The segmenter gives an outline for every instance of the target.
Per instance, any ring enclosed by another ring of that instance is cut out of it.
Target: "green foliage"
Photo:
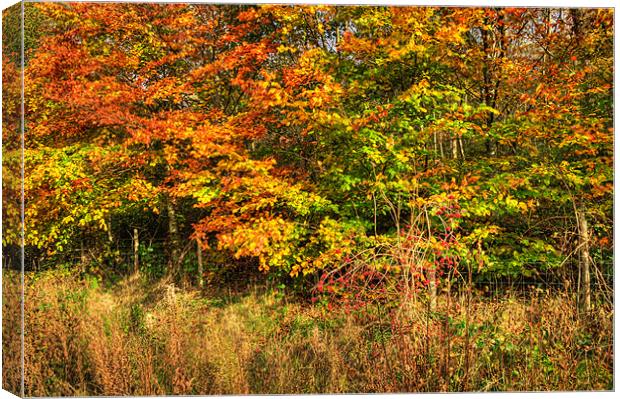
[[[44,3],[25,7],[29,58],[26,68],[26,243],[41,259],[60,260],[83,248],[95,253],[89,264],[102,272],[130,270],[125,259],[133,257],[133,230],[138,229],[140,268],[152,275],[198,274],[196,242],[205,253],[205,275],[247,264],[278,276],[310,282],[320,273],[337,270],[362,253],[383,253],[385,246],[405,250],[401,235],[406,226],[425,216],[424,231],[412,229],[409,236],[426,239],[424,257],[414,260],[430,281],[429,264],[450,259],[459,274],[473,264],[477,275],[533,277],[564,264],[577,253],[572,235],[576,228],[575,209],[586,209],[598,262],[611,259],[613,190],[612,49],[611,10],[582,10],[576,13],[539,9],[463,9],[408,7],[252,6]],[[394,256],[368,261],[376,268],[406,266]],[[3,87],[3,102],[10,111],[16,107],[15,86]],[[15,12],[8,11],[7,29],[16,30]],[[16,153],[6,150],[6,163],[17,166]],[[5,56],[6,76],[19,73]],[[4,237],[7,244],[16,242],[16,228]],[[14,55],[14,41],[4,45]],[[526,25],[530,36],[519,34]],[[15,122],[7,130],[17,132]]]

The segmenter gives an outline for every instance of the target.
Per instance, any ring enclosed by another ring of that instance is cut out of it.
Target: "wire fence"
[[[474,286],[484,291],[490,292],[517,291],[524,292],[539,289],[562,290],[572,290],[580,285],[580,270],[577,259],[573,257],[566,260],[558,267],[543,261],[532,261],[521,264],[529,271],[525,273],[510,275],[502,274],[500,270],[509,270],[515,266],[515,262],[503,261],[495,261],[491,264],[492,268],[485,271],[485,267],[475,275],[473,282]],[[150,268],[165,271],[167,256],[166,248],[169,241],[164,238],[156,237],[145,239],[140,243],[137,254],[139,267],[145,270]],[[114,268],[116,272],[132,271],[136,260],[136,255],[133,239],[117,239],[107,247],[113,254]],[[599,260],[592,261],[592,276],[590,284],[593,291],[598,292],[602,291],[613,292],[614,272],[613,260]],[[100,260],[100,253],[94,253],[92,249],[85,246],[73,248],[64,251],[62,256],[65,263],[78,265],[86,263],[95,264]],[[196,243],[193,241],[185,243],[185,252],[184,257],[185,263],[190,265],[187,271],[197,271],[191,264],[196,263],[195,250],[190,247]],[[45,263],[33,257],[29,260],[27,255],[25,261],[26,270],[38,270],[46,267]],[[209,264],[205,261],[205,269],[229,268],[234,265],[216,264]],[[7,252],[3,250],[3,268],[9,263],[16,267],[19,263],[4,256]],[[247,277],[240,274],[237,278],[233,273],[226,278],[232,280],[238,279],[242,280]]]

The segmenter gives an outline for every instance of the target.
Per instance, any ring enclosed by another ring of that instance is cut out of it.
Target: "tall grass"
[[[21,379],[22,375],[21,358],[21,294],[19,273],[3,273],[2,288],[2,378],[2,388],[17,395],[21,394]]]
[[[613,388],[612,308],[601,306],[589,314],[579,314],[569,294],[540,292],[525,298],[512,295],[491,299],[475,296],[468,306],[464,296],[440,294],[434,311],[423,301],[414,302],[394,313],[376,305],[345,312],[342,307],[291,301],[290,297],[274,290],[260,288],[237,294],[209,294],[179,289],[167,281],[148,282],[134,276],[112,287],[102,288],[95,279],[80,279],[56,272],[26,276],[26,394],[37,396],[76,395],[117,395],[384,392],[556,390],[604,390]],[[5,324],[19,322],[5,313]],[[15,343],[4,342],[10,351]]]

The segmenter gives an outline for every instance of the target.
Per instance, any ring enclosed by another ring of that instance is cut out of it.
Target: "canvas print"
[[[29,2],[3,10],[2,165],[3,389],[22,396],[102,396],[516,391],[613,391],[613,55],[614,10],[601,8],[522,8],[257,4]]]

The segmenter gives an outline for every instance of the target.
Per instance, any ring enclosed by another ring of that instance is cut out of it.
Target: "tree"
[[[140,242],[148,242],[141,231],[166,231],[168,274],[181,275],[185,258],[197,240],[206,265],[216,258],[233,266],[248,261],[262,270],[301,278],[346,265],[363,253],[375,261],[385,247],[405,249],[403,238],[414,235],[426,242],[420,280],[435,288],[448,263],[456,264],[456,273],[476,264],[475,277],[495,275],[533,278],[567,263],[581,250],[582,271],[610,257],[612,168],[611,72],[612,14],[607,10],[384,7],[160,5],[136,4],[36,4],[40,28],[26,68],[27,124],[26,156],[27,242],[49,255],[62,253],[85,242],[107,247],[109,254],[126,229],[140,228]],[[423,213],[427,222],[423,233],[412,227]],[[402,262],[393,256],[382,265],[397,270]]]

